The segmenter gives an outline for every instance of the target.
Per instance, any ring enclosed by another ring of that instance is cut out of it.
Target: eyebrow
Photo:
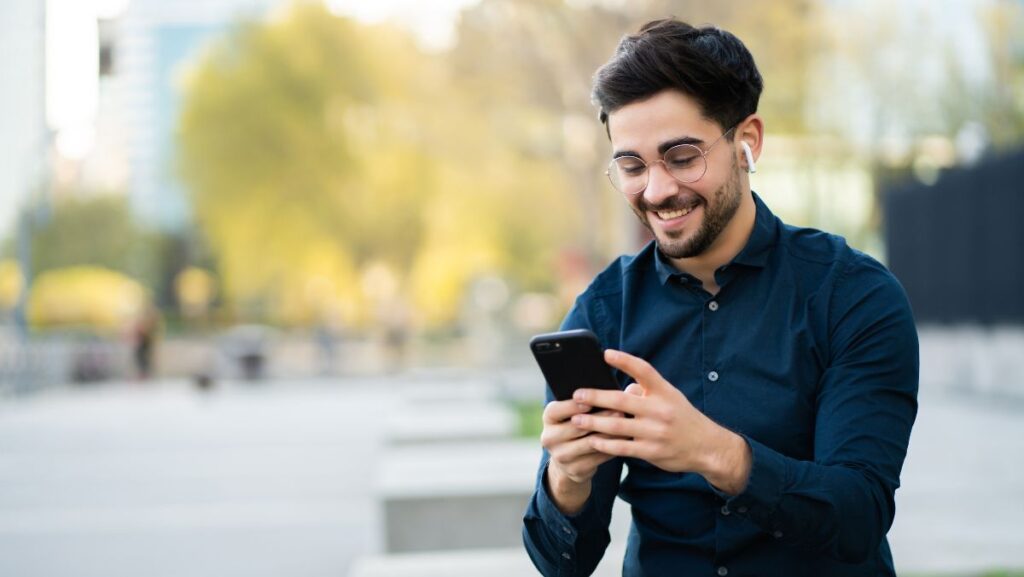
[[[686,136],[669,140],[659,144],[658,151],[659,156],[663,155],[670,149],[675,146],[682,144],[686,144],[699,145],[705,142],[701,139],[690,136]],[[614,159],[626,156],[638,157],[642,159],[641,155],[635,151],[631,150],[621,150],[613,153],[612,158]]]

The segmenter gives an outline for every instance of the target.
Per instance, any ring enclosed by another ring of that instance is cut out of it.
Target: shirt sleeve
[[[754,461],[745,491],[727,500],[729,509],[748,518],[782,543],[819,552],[846,563],[862,562],[875,552],[893,522],[895,493],[916,414],[919,364],[917,335],[907,297],[898,283],[880,264],[862,256],[847,267],[846,273],[836,282],[829,308],[829,364],[818,384],[814,462],[792,459],[746,436]]]
[[[592,481],[591,493],[581,512],[571,516],[564,515],[550,498],[546,475],[550,454],[544,449],[538,471],[535,490],[525,513],[522,534],[525,547],[536,568],[546,577],[584,577],[594,572],[610,541],[609,527],[614,501],[618,491],[623,459],[615,458],[600,466]],[[601,335],[578,301],[561,326],[562,330],[588,328]],[[550,390],[546,387],[546,403],[553,400]]]

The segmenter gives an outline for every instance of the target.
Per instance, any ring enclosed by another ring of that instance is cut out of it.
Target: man
[[[635,256],[620,258],[595,278],[567,316],[563,329],[588,328],[608,347],[605,359],[616,371],[624,391],[579,390],[571,401],[549,402],[544,413],[543,454],[536,491],[525,515],[523,533],[527,550],[542,575],[590,575],[609,543],[608,524],[616,495],[631,503],[633,518],[622,574],[628,576],[759,576],[872,577],[896,574],[885,536],[894,518],[894,496],[917,408],[918,359],[916,330],[903,289],[885,268],[832,234],[784,225],[750,189],[749,176],[762,149],[764,124],[756,109],[763,82],[749,52],[734,35],[716,28],[695,28],[673,19],[647,23],[636,35],[623,38],[613,58],[595,74],[594,96],[613,148],[608,176],[655,239]]]

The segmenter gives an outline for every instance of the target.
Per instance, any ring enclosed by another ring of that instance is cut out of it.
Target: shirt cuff
[[[768,521],[778,506],[785,483],[788,465],[786,457],[745,435],[741,435],[751,448],[752,462],[751,471],[745,490],[736,496],[729,497],[719,492],[720,496],[726,496],[726,504],[729,509],[741,515],[748,515],[756,520]]]
[[[573,515],[567,515],[561,512],[550,497],[547,479],[547,464],[545,468],[541,474],[536,495],[536,504],[538,515],[544,524],[549,527],[558,540],[571,547],[575,545],[578,537],[580,528],[595,526],[596,518],[596,513],[592,497],[588,498],[582,510]]]

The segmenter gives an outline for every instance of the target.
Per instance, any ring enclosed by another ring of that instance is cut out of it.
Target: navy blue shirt
[[[621,257],[594,279],[567,316],[563,329],[588,328],[607,346],[646,359],[708,417],[744,437],[752,450],[752,471],[744,493],[731,497],[717,491],[696,473],[669,473],[639,459],[616,458],[601,466],[593,480],[591,496],[578,515],[564,516],[550,500],[545,480],[548,454],[542,456],[536,491],[525,514],[523,532],[526,548],[542,575],[583,576],[593,572],[609,541],[608,524],[616,495],[631,504],[633,520],[622,573],[627,577],[689,576],[872,577],[896,575],[885,536],[895,516],[894,497],[917,409],[918,349],[916,330],[905,293],[892,275],[875,260],[849,247],[841,237],[783,224],[755,194],[756,220],[746,247],[727,265],[715,271],[718,295],[707,293],[697,279],[674,268],[652,242],[634,257]],[[629,376],[617,374],[621,387],[629,385]]]

